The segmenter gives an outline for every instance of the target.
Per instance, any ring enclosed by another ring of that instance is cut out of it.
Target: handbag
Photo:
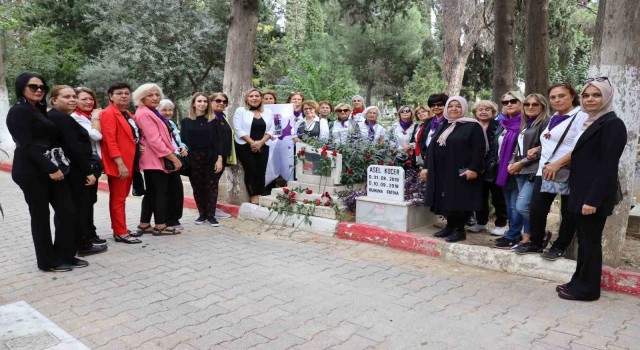
[[[98,154],[93,152],[89,160],[89,165],[91,172],[96,178],[96,179],[100,177],[104,170],[102,162]]]
[[[563,167],[557,172],[554,180],[547,180],[543,179],[542,182],[540,192],[552,193],[564,195],[568,195],[570,191],[569,190],[568,179],[571,171],[568,166]],[[559,141],[551,154],[548,159],[552,159],[559,147],[563,142],[575,118],[577,113],[572,116],[572,117],[567,127],[563,133]],[[546,165],[550,162],[548,161],[543,164]]]
[[[237,155],[236,157],[235,143],[232,137],[231,146],[231,151],[229,156],[228,156],[226,161],[227,165],[236,165],[238,164]]]
[[[132,195],[135,196],[142,196],[146,193],[144,180],[141,172],[137,171],[133,173],[132,190]]]
[[[169,172],[174,172],[176,169],[174,163],[170,160],[166,158],[163,158],[164,164],[165,169]],[[180,156],[178,155],[175,155],[182,164],[182,160]]]
[[[44,155],[50,162],[57,166],[60,171],[65,175],[69,174],[70,168],[70,161],[64,154],[63,150],[59,146],[45,152]]]

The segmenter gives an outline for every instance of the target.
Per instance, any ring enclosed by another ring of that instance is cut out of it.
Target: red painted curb
[[[615,292],[636,296],[640,296],[640,273],[630,271],[615,269],[607,266],[603,266],[601,285],[603,289]]]
[[[8,163],[0,162],[0,171],[11,172],[12,170],[12,163]]]
[[[347,223],[339,223],[336,236],[339,238],[363,242],[390,247],[397,249],[436,257],[440,257],[440,252],[437,248],[437,244],[442,242],[441,241],[427,237],[422,236],[400,231],[391,230],[365,224]]]

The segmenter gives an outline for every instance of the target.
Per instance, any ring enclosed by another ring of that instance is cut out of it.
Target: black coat
[[[70,171],[87,176],[93,173],[89,163],[91,156],[93,152],[89,135],[86,129],[84,128],[69,115],[55,109],[51,109],[47,114],[49,119],[56,125],[57,133],[57,143],[63,150],[70,162]]]
[[[426,143],[431,126],[431,121],[435,118],[430,118],[423,123],[420,127],[422,130],[420,134],[420,137],[415,140],[417,146],[420,150],[420,155],[422,158],[424,163],[426,164],[427,158],[427,145]]]
[[[627,137],[627,131],[623,121],[616,116],[615,112],[610,112],[599,118],[585,130],[576,143],[571,155],[571,168],[569,182],[570,189],[568,210],[575,213],[581,213],[583,204],[597,207],[595,215],[602,216],[610,216],[616,204],[618,176],[618,166],[621,155],[626,145]]]
[[[481,175],[484,169],[484,157],[486,150],[485,137],[483,129],[478,123],[470,122],[466,123],[458,123],[452,133],[448,136],[446,146],[439,146],[436,141],[449,124],[445,123],[436,130],[429,145],[426,166],[428,173],[425,201],[425,205],[431,206],[432,211],[438,214],[445,214],[451,211],[473,211],[482,209],[482,184]],[[474,171],[478,174],[478,179],[468,180],[459,176],[460,169],[466,169]],[[442,197],[436,200],[436,196]]]

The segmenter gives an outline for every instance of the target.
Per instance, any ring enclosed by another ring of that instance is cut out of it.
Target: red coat
[[[119,173],[117,165],[113,158],[121,157],[127,168],[132,175],[136,148],[134,136],[130,125],[120,111],[111,103],[100,115],[100,121],[103,138],[101,144],[102,159],[105,173],[111,176],[118,176]],[[128,111],[125,112],[133,119]]]

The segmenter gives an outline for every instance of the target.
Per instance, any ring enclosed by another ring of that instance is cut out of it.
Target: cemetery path
[[[267,232],[257,223],[235,219],[223,220],[218,228],[191,225],[196,212],[185,209],[183,234],[171,237],[144,236],[140,245],[117,245],[108,237],[109,252],[86,258],[92,265],[66,273],[44,273],[36,269],[27,208],[20,191],[7,173],[0,173],[0,202],[5,210],[5,217],[0,226],[0,305],[24,300],[55,323],[92,349],[246,349],[250,348],[281,349],[640,349],[640,298],[604,292],[601,300],[591,303],[571,302],[557,299],[553,283],[449,263],[428,257],[395,251],[371,245],[285,230]],[[108,195],[101,192],[95,210],[99,235],[109,237]],[[128,224],[135,228],[141,199],[132,197],[127,200]]]

